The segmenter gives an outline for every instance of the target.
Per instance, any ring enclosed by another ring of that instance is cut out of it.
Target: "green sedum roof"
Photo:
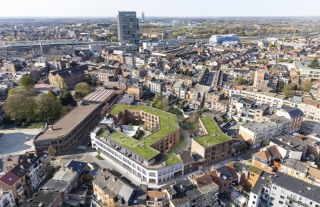
[[[202,121],[208,133],[209,134],[193,139],[201,145],[206,148],[220,143],[225,142],[231,139],[231,138],[222,132],[219,127],[213,119],[214,118],[208,117],[201,117],[201,121]]]
[[[120,144],[126,148],[148,160],[160,153],[151,147],[150,146],[156,142],[160,140],[166,136],[180,129],[178,123],[176,115],[150,107],[144,106],[135,106],[119,105],[115,105],[109,113],[114,115],[118,114],[122,111],[129,110],[139,110],[144,111],[159,117],[160,128],[159,130],[140,140],[136,140],[120,132],[116,132],[111,134],[109,138]],[[175,155],[169,155],[173,157],[175,156],[174,161],[169,160],[166,165],[171,165],[176,164],[180,162],[179,158]]]

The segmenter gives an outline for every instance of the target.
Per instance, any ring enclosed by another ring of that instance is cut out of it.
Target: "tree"
[[[155,105],[155,108],[162,110],[163,108],[162,100],[158,101]]]
[[[317,58],[313,58],[315,59],[307,66],[310,67],[314,69],[318,69],[320,66],[318,61]]]
[[[48,147],[47,153],[51,156],[54,156],[57,152],[55,148],[51,145]]]
[[[19,89],[20,88],[13,88],[8,91],[8,96],[10,96],[16,93]]]
[[[63,92],[63,93],[60,97],[60,101],[63,106],[66,106],[70,104],[73,100],[73,98],[71,94],[69,93],[71,92],[65,91],[67,92]]]
[[[59,117],[61,113],[62,109],[62,107],[61,103],[57,100],[51,100],[48,96],[43,94],[38,97],[37,97],[36,101],[37,105],[36,112],[38,119],[45,120],[47,121],[49,117],[55,118]]]
[[[312,86],[311,80],[306,80],[308,81],[305,81],[301,84],[300,89],[301,90],[307,92],[309,92]]]
[[[51,90],[49,90],[46,95],[49,99],[53,100],[57,100],[57,95]]]
[[[33,79],[29,76],[23,76],[18,80],[20,81],[18,81],[21,88],[25,90],[29,90],[33,88],[34,83]]]
[[[91,89],[89,85],[85,82],[80,82],[82,83],[78,83],[75,87],[75,92],[79,94],[77,95],[81,98],[85,97],[85,96],[91,92]]]
[[[57,75],[55,77],[55,81],[58,86],[60,90],[61,91],[65,91],[67,88],[67,86],[64,80],[64,79]]]
[[[19,121],[24,119],[27,118],[26,115],[30,111],[29,104],[31,100],[32,99],[29,100],[27,96],[23,94],[15,94],[8,97],[4,105],[4,110],[6,114],[7,115],[13,119]]]
[[[132,123],[129,123],[128,125],[128,129],[129,131],[133,131],[134,130],[133,127]]]

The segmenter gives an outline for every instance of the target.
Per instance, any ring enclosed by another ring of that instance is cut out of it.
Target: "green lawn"
[[[103,158],[99,155],[94,156],[99,160],[104,160],[104,158]]]
[[[201,121],[202,121],[208,133],[209,134],[196,138],[195,141],[197,142],[205,148],[211,146],[227,141],[231,139],[231,138],[222,132],[219,127],[213,119],[214,118],[208,117],[201,117]]]
[[[97,138],[102,137],[106,137],[107,133],[107,130],[100,130],[96,135]]]
[[[170,151],[169,153],[173,153],[177,154],[183,151],[184,149],[188,144],[188,142],[184,140],[180,140],[180,142],[178,146]]]
[[[249,171],[259,175],[262,173],[262,170],[254,166],[250,165],[249,164],[248,171]]]
[[[22,128],[44,128],[45,122],[43,121],[38,121],[34,122],[27,123],[27,125],[23,126],[17,126],[14,124],[5,124],[3,128],[3,129],[7,129]]]
[[[174,154],[169,154],[164,156],[166,164],[167,164],[167,166],[173,165],[178,163],[182,161],[178,158],[178,156]]]
[[[160,153],[149,146],[160,140],[166,136],[176,131],[176,130],[180,130],[177,119],[176,115],[150,107],[144,106],[134,106],[118,105],[114,105],[116,106],[108,113],[113,114],[118,114],[122,111],[129,110],[139,110],[147,112],[155,115],[159,117],[160,121],[160,129],[157,131],[142,139],[138,140],[132,138],[120,132],[115,132],[108,137],[118,143],[148,160]]]

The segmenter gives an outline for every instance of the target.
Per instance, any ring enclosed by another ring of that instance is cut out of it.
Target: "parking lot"
[[[33,144],[33,140],[35,137],[40,131],[39,129],[13,129],[11,130],[0,130],[0,133],[4,133],[3,134],[0,138],[0,155],[10,155],[23,153],[26,151],[33,151],[34,149]]]

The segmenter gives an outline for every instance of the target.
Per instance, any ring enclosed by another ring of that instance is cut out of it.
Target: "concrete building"
[[[58,154],[63,154],[68,152],[79,144],[85,134],[94,127],[100,118],[101,103],[94,103],[86,104],[85,102],[81,102],[77,107],[70,112],[55,123],[53,125],[49,125],[47,129],[43,132],[37,135],[33,142],[36,152],[43,152],[47,151],[49,146],[53,146],[56,150]]]
[[[12,191],[10,189],[2,188],[0,186],[0,207],[16,207],[16,203],[14,202],[13,195]]]
[[[118,12],[117,19],[118,35],[118,39],[121,44],[132,44],[137,45],[137,46],[136,50],[138,48],[139,40],[139,21],[137,17],[136,19],[136,12],[130,11],[121,11],[123,12]]]

